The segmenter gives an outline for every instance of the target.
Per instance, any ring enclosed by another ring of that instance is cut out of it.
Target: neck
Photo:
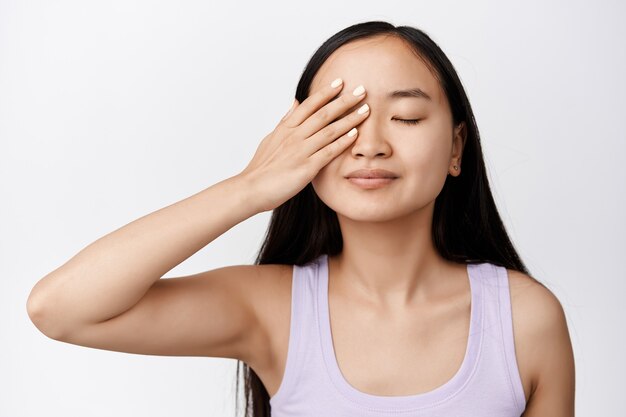
[[[449,282],[443,278],[451,275],[455,263],[442,258],[435,249],[432,239],[432,205],[412,214],[383,222],[365,222],[357,221],[338,215],[343,239],[343,251],[338,255],[329,259],[329,278],[332,276],[336,286],[344,292],[375,306],[399,308],[422,303],[444,293],[450,289]]]

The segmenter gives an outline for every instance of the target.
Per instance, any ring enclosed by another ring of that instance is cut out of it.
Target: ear
[[[463,121],[454,128],[453,135],[452,151],[449,169],[450,175],[455,176],[460,175],[461,169],[461,160],[464,147],[466,142],[467,136],[467,129],[465,121]]]

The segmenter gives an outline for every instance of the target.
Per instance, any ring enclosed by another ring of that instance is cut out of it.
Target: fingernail
[[[331,83],[331,87],[334,88],[336,88],[342,84],[343,82],[341,78],[337,78]]]
[[[359,96],[362,95],[365,91],[365,87],[364,89],[363,85],[359,85],[353,92],[354,97],[355,96]]]

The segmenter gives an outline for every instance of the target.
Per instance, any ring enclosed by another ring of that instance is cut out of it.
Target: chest
[[[470,293],[463,297],[457,297],[448,303],[428,306],[403,314],[375,311],[348,302],[338,296],[329,295],[329,323],[332,335],[332,346],[337,365],[346,381],[354,388],[365,393],[382,396],[406,396],[430,391],[442,385],[452,378],[461,366],[467,346],[470,321]],[[285,279],[285,287],[274,294],[275,299],[271,311],[264,315],[264,329],[272,329],[266,332],[266,342],[263,348],[259,348],[259,359],[250,365],[262,381],[271,398],[277,392],[284,374],[288,351],[290,324],[291,294],[291,283]],[[530,350],[517,336],[515,342],[516,353],[525,396],[528,402],[532,386]]]
[[[469,299],[462,308],[431,310],[424,308],[401,316],[343,305],[340,300],[330,298],[331,309],[330,322],[333,352],[337,365],[346,381],[359,391],[374,395],[385,396],[406,396],[432,390],[450,380],[461,366],[467,346],[470,308]]]

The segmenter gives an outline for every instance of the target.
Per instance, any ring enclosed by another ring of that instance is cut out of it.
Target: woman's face
[[[337,49],[324,63],[312,81],[310,94],[339,77],[345,81],[340,95],[349,94],[361,83],[366,89],[366,97],[341,117],[348,114],[366,102],[370,107],[370,115],[357,127],[358,135],[352,145],[318,172],[312,183],[319,198],[339,215],[359,221],[384,221],[415,212],[433,202],[441,190],[448,174],[457,175],[461,172],[460,159],[463,143],[459,128],[453,130],[451,113],[445,94],[425,64],[397,37],[378,37],[354,41]],[[361,188],[345,178],[349,173],[358,169],[383,169],[391,171],[399,177],[382,187],[371,189]],[[387,97],[392,91],[418,88],[431,97]],[[408,124],[399,120],[419,119],[418,124]],[[455,164],[459,170],[452,169]]]

